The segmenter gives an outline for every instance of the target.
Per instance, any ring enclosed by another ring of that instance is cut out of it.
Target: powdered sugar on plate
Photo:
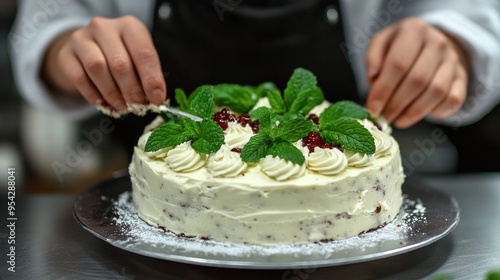
[[[171,233],[150,225],[139,218],[130,190],[119,195],[113,206],[114,217],[113,221],[121,230],[121,235],[126,236],[125,240],[115,241],[122,243],[119,245],[131,248],[140,244],[147,244],[157,251],[164,249],[168,252],[177,252],[193,254],[200,257],[207,256],[222,256],[247,257],[256,255],[263,256],[282,255],[297,256],[312,255],[319,259],[329,258],[334,253],[354,249],[363,251],[378,247],[383,243],[397,243],[404,247],[406,238],[412,234],[417,234],[412,228],[417,224],[426,223],[426,209],[420,200],[412,200],[407,197],[404,198],[403,207],[398,216],[390,223],[379,229],[346,239],[335,241],[294,245],[280,245],[270,246],[235,244],[205,240],[181,238]]]

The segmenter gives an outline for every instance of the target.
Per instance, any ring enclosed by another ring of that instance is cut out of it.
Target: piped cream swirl
[[[374,139],[375,144],[376,148],[374,155],[375,159],[376,158],[387,155],[389,153],[392,146],[392,140],[387,131],[389,127],[385,119],[379,119],[385,122],[385,129],[380,130],[373,122],[367,119],[359,120],[357,121],[361,124],[370,132]]]
[[[284,181],[289,179],[302,177],[305,173],[305,164],[299,165],[278,157],[274,157],[269,155],[260,160],[261,170],[268,176],[273,178],[278,181]]]
[[[341,150],[335,148],[333,149],[324,149],[316,147],[313,153],[310,154],[308,160],[308,169],[312,170],[324,175],[334,175],[339,173],[343,171],[348,166],[348,162],[347,158]]]
[[[205,156],[198,153],[192,148],[190,142],[185,142],[168,151],[165,162],[169,165],[171,169],[177,172],[191,172],[196,170],[200,168],[205,164],[206,158]]]
[[[228,127],[225,131],[225,142],[229,149],[238,148],[242,148],[249,140],[254,134],[249,124],[244,127],[236,122],[229,122]]]
[[[372,163],[374,159],[374,155],[372,154],[366,154],[345,150],[344,152],[347,158],[348,162],[348,166],[355,167],[363,167],[368,166]]]
[[[211,174],[215,177],[235,177],[242,173],[247,167],[246,163],[242,161],[238,153],[230,151],[230,150],[227,146],[223,145],[218,151],[209,158],[208,162],[206,167],[210,174]]]
[[[393,143],[391,137],[387,134],[385,132],[381,131],[376,127],[374,125],[370,131],[375,141],[376,150],[374,154],[375,158],[381,157],[389,154]]]
[[[149,157],[153,157],[159,159],[164,159],[166,156],[168,151],[171,150],[171,147],[167,147],[153,152],[146,152],[147,156]],[[152,131],[149,131],[145,133],[139,138],[138,145],[138,147],[145,151],[145,147],[147,142],[149,138],[152,133]]]

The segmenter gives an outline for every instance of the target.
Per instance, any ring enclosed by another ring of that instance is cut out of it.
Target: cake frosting
[[[371,117],[361,106],[347,102],[331,104],[324,99],[313,74],[304,69],[296,69],[282,98],[278,90],[267,85],[256,88],[225,84],[219,88],[208,86],[198,88],[189,99],[180,91],[176,91],[176,99],[180,106],[203,119],[200,123],[184,119],[170,119],[160,116],[147,126],[136,147],[129,167],[134,201],[139,215],[143,220],[180,236],[226,242],[266,245],[307,243],[343,239],[384,226],[395,218],[401,207],[404,176],[398,143],[391,135],[391,128],[384,119]],[[236,113],[225,107],[216,113],[214,108],[220,105],[231,104],[240,111]],[[213,99],[214,109],[209,105]],[[217,95],[216,90],[225,90]],[[256,98],[258,91],[262,96]]]
[[[392,220],[398,213],[402,202],[401,186],[404,180],[398,144],[390,134],[378,129],[370,120],[363,120],[362,124],[371,132],[375,140],[376,152],[372,155],[316,147],[312,153],[302,149],[307,161],[302,165],[298,165],[277,157],[267,156],[255,164],[247,164],[241,160],[239,153],[230,150],[242,146],[251,136],[251,130],[239,127],[236,122],[230,123],[225,133],[225,144],[215,153],[207,157],[194,151],[187,142],[170,149],[152,153],[144,151],[145,143],[151,132],[146,132],[140,139],[129,168],[133,189],[133,195],[140,217],[152,225],[160,226],[177,234],[220,241],[266,245],[313,242],[346,238],[384,225]]]

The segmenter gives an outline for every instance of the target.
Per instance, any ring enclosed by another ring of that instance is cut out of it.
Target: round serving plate
[[[344,240],[298,245],[264,246],[237,244],[181,238],[146,223],[138,217],[130,194],[131,190],[130,177],[126,174],[97,184],[79,194],[74,202],[74,216],[81,226],[99,238],[114,246],[127,251],[150,257],[172,261],[215,267],[258,269],[285,269],[335,266],[375,260],[405,253],[433,243],[450,233],[459,223],[459,208],[455,199],[440,191],[413,180],[409,180],[404,184],[403,191],[405,195],[404,207],[392,223],[381,229]]]

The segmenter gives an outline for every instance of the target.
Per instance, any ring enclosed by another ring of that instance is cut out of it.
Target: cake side
[[[137,206],[140,217],[152,225],[161,226],[178,234],[196,237],[205,237],[213,240],[264,245],[313,242],[328,239],[338,239],[350,237],[388,223],[396,216],[402,203],[401,187],[404,178],[398,144],[394,141],[389,154],[380,158],[369,166],[358,168],[349,168],[335,176],[327,176],[306,169],[304,176],[282,182],[276,181],[262,173],[258,165],[249,167],[243,176],[232,178],[214,178],[205,167],[189,173],[180,173],[173,171],[166,162],[150,157],[138,147],[134,150],[134,157],[129,169],[131,176],[134,200]]]

